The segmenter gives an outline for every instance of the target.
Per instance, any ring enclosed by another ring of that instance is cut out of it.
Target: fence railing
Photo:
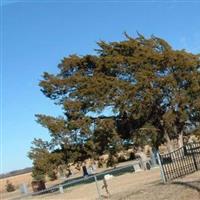
[[[159,162],[161,170],[161,175],[164,182],[166,182],[192,173],[198,170],[200,170],[200,143],[188,143],[188,144],[172,152],[165,154],[161,154],[163,155],[158,154]]]

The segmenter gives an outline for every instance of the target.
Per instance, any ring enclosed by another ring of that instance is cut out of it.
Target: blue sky
[[[136,31],[138,31],[146,36],[155,35],[164,38],[176,49],[185,49],[194,53],[200,53],[200,2],[196,1],[96,1],[69,1],[65,0],[61,1],[8,1],[3,0],[1,8],[1,35],[3,32],[3,41],[1,41],[1,47],[2,55],[1,59],[2,73],[2,126],[1,130],[3,139],[1,143],[2,153],[2,161],[1,172],[5,172],[26,167],[31,166],[31,162],[27,157],[27,153],[30,148],[32,139],[40,137],[44,139],[49,139],[48,131],[35,122],[34,114],[41,113],[52,115],[61,115],[63,112],[41,93],[38,84],[44,70],[53,73],[57,71],[57,65],[63,57],[73,53],[81,55],[93,53],[98,40],[114,41],[124,39],[123,32],[125,31],[132,36],[136,36]]]

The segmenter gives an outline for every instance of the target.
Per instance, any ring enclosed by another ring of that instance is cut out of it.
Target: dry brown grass
[[[7,179],[8,180],[17,188],[18,188],[20,184],[24,183],[30,185],[32,180],[32,178],[31,173],[25,173],[27,174],[18,175],[6,178],[0,179],[0,192],[5,192],[5,187]]]
[[[27,174],[18,175],[2,179],[0,179],[0,191],[1,195],[0,196],[0,200],[3,199],[11,199],[13,198],[21,195],[20,193],[20,189],[19,189],[21,184],[24,183],[28,186],[28,189],[31,193],[32,191],[31,184],[32,178],[31,173],[25,173]],[[16,190],[17,191],[11,192],[6,192],[6,181],[8,180],[15,186]],[[54,181],[48,181],[46,184],[47,187],[49,187],[53,185],[57,184],[61,182],[61,180],[56,180]]]
[[[187,186],[188,185],[173,184],[175,183],[167,184],[163,184],[160,179],[160,173],[159,169],[154,169],[150,171],[144,171],[136,173],[129,173],[119,176],[115,177],[108,181],[108,186],[111,196],[106,199],[117,200],[162,200],[200,200],[200,194],[197,190]],[[38,200],[42,199],[49,200],[62,200],[66,199],[73,200],[93,200],[98,199],[98,195],[95,184],[94,182],[89,184],[85,184],[69,188],[64,190],[64,194],[54,193],[45,195],[41,195],[34,197],[25,198],[25,199]],[[184,178],[179,180],[181,182],[194,182],[199,183],[200,179],[200,173],[197,172]],[[100,187],[104,184],[100,180],[98,183],[101,193],[103,200],[107,196],[105,191]]]
[[[200,200],[200,171],[196,172],[181,179],[175,180],[179,183],[164,184],[161,182],[160,175],[160,170],[157,168],[149,171],[143,171],[135,173],[127,173],[120,176],[116,176],[112,179],[108,181],[108,188],[111,194],[109,199],[114,200],[192,200]],[[79,185],[65,189],[64,194],[56,193],[51,193],[44,195],[40,195],[32,197],[27,197],[23,199],[36,200],[62,200],[66,199],[73,200],[93,200],[98,199],[98,195],[94,181],[93,183]],[[29,174],[20,175],[20,176],[13,177],[9,180],[16,184],[26,179],[28,184],[31,180],[30,172]],[[9,193],[2,193],[1,199],[6,200],[10,200],[20,195],[19,191]],[[98,183],[102,197],[102,200],[106,198],[106,193],[104,189],[101,188],[103,184],[103,181],[98,181]],[[46,184],[49,185],[56,184],[56,182],[50,182]],[[192,183],[195,187],[190,187]],[[199,188],[199,191],[196,189]]]

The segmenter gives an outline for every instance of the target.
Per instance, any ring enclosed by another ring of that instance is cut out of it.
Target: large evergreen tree
[[[63,58],[58,67],[60,71],[56,74],[43,73],[43,79],[40,83],[41,89],[45,96],[51,99],[57,104],[62,106],[64,114],[63,118],[59,118],[43,115],[37,115],[38,122],[50,130],[53,144],[60,145],[63,150],[71,145],[74,149],[73,152],[79,152],[77,158],[94,155],[94,148],[99,154],[109,150],[111,146],[115,146],[117,151],[117,146],[127,143],[147,143],[151,144],[157,148],[162,142],[167,142],[169,150],[172,150],[171,143],[171,139],[177,138],[182,146],[182,136],[189,133],[188,129],[198,128],[200,120],[200,56],[189,53],[184,50],[174,50],[165,40],[155,37],[146,38],[140,34],[135,38],[130,37],[125,33],[126,39],[120,42],[106,42],[102,41],[98,42],[98,48],[95,55],[87,55],[83,56],[73,55]],[[104,117],[102,111],[111,107],[110,116]],[[90,114],[91,112],[100,114],[95,116]]]

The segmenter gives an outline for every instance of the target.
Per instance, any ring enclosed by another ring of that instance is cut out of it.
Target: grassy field
[[[162,184],[160,177],[160,172],[158,168],[156,168],[149,171],[143,171],[135,173],[126,173],[122,175],[118,176],[114,176],[112,179],[108,180],[108,187],[110,194],[109,198],[104,188],[102,190],[103,180],[98,181],[98,185],[100,190],[101,196],[102,199],[125,200],[180,200],[200,200],[200,172],[197,172],[180,179],[176,179],[174,182],[166,184]],[[63,200],[67,199],[72,200],[93,200],[98,199],[98,195],[96,187],[95,182],[79,185],[65,189],[63,195],[58,192],[41,195],[30,197],[23,198],[25,199],[34,200]],[[6,199],[5,197],[2,199]]]
[[[14,176],[7,178],[0,179],[0,199],[11,199],[16,197],[21,196],[19,186],[23,183],[25,183],[28,187],[29,192],[32,192],[31,184],[32,178],[31,173],[27,173],[25,174]],[[16,191],[7,193],[5,189],[6,181],[8,180],[15,186],[16,190]],[[46,187],[48,188],[54,185],[65,182],[63,179],[57,179],[59,180],[51,181],[47,181],[46,183]],[[78,178],[82,176],[82,171],[73,170],[74,174],[72,178],[67,179],[67,181],[70,181],[70,179],[74,179]],[[107,168],[103,167],[105,168],[97,168],[96,172],[98,173],[109,169]],[[132,163],[132,160],[131,162],[127,162],[118,164],[118,166],[123,166]],[[90,180],[86,182],[91,182],[91,180]],[[103,178],[102,176],[101,178]],[[73,183],[72,185],[74,185]]]
[[[25,183],[28,187],[29,191],[33,192],[32,191],[31,184],[32,178],[31,173],[27,173],[25,174],[19,175],[6,178],[0,179],[0,200],[5,199],[11,199],[15,197],[20,195],[20,191],[19,188],[22,183]],[[16,191],[7,193],[5,189],[6,181],[8,180],[15,186],[16,190]],[[48,182],[46,183],[47,187],[57,184],[62,181],[60,180],[55,180],[57,181]]]
[[[98,181],[98,183],[102,197],[102,199],[125,200],[131,199],[132,200],[194,200],[200,200],[200,173],[198,172],[177,180],[170,184],[163,184],[160,179],[160,173],[159,169],[154,169],[150,171],[143,171],[135,173],[127,173],[121,176],[117,176],[110,180],[108,180],[108,186],[110,194],[109,199],[104,189],[100,188],[103,184],[103,181]],[[98,195],[94,181],[93,183],[72,187],[64,190],[64,194],[55,193],[44,195],[26,198],[27,199],[35,200],[39,199],[52,200],[56,199],[61,200],[67,199],[85,200],[93,200],[98,199]]]
[[[108,180],[108,187],[110,194],[109,198],[104,188],[102,190],[103,181],[101,180],[98,181],[98,186],[101,194],[101,198],[104,199],[129,200],[127,199],[140,200],[200,200],[200,172],[197,172],[180,179],[177,179],[171,183],[165,184],[162,183],[160,177],[160,171],[157,167],[149,171],[143,171],[135,173],[126,173],[122,175],[118,176],[115,175],[112,179]],[[95,182],[90,182],[86,184],[77,185],[72,187],[67,187],[62,195],[58,192],[41,195],[26,197],[21,199],[38,200],[42,199],[49,200],[62,200],[66,199],[73,200],[93,200],[98,199],[98,195]],[[19,191],[8,193],[3,192],[0,198],[4,200],[8,199],[12,199],[20,195]],[[27,181],[31,179],[30,174],[25,174],[21,177],[19,176],[13,177],[10,180],[16,183],[21,179],[26,178]],[[57,182],[51,183],[50,184],[54,184]]]
[[[7,179],[8,180],[15,186],[18,188],[20,184],[25,183],[29,185],[31,184],[32,176],[31,178],[31,173],[25,173],[27,174],[18,175],[6,178],[0,179],[0,192],[5,192],[5,187]]]

